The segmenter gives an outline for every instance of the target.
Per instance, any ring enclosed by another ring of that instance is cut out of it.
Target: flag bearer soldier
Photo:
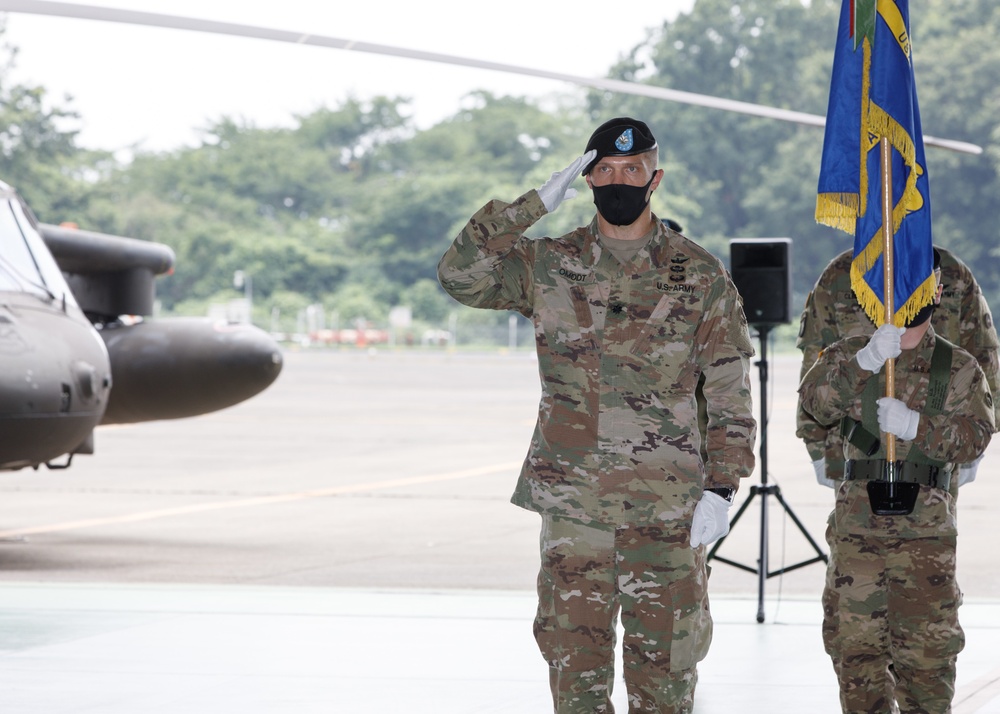
[[[802,407],[821,425],[831,425],[847,418],[850,436],[842,447],[846,462],[844,478],[837,480],[836,504],[828,520],[827,538],[831,555],[823,596],[823,638],[838,678],[844,713],[897,712],[919,714],[948,713],[954,693],[956,657],[965,644],[957,613],[962,597],[955,575],[957,526],[955,507],[957,464],[975,461],[986,448],[994,431],[994,406],[983,370],[972,355],[935,334],[930,319],[934,304],[925,307],[903,328],[883,324],[871,337],[849,336],[827,347],[803,378],[799,390]],[[895,435],[898,479],[892,495],[910,494],[912,505],[887,500],[884,480],[876,489],[869,485],[886,477],[886,451],[879,432]],[[896,356],[895,397],[884,397],[883,364]],[[940,281],[934,302],[940,301]]]
[[[934,311],[931,321],[936,334],[963,348],[975,357],[984,371],[991,393],[995,395],[1000,387],[1000,344],[988,304],[971,270],[952,252],[936,246],[936,257],[940,262],[943,291],[940,304]],[[850,269],[854,251],[847,250],[832,260],[823,271],[808,296],[801,317],[797,346],[803,353],[800,381],[825,347],[842,338],[853,336],[870,336],[875,330],[875,325],[858,303],[851,286]],[[844,459],[840,424],[828,428],[819,424],[803,409],[800,402],[798,406],[796,435],[804,441],[819,483],[831,487],[843,477]],[[977,461],[960,467],[958,485],[974,480],[978,465]],[[1000,413],[995,412],[995,418],[1000,428]],[[1000,402],[995,402],[995,409],[1000,411]]]

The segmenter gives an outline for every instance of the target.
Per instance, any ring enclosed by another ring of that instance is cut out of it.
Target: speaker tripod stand
[[[758,578],[758,601],[757,622],[761,623],[765,620],[763,603],[766,579],[821,561],[828,562],[828,556],[824,553],[785,500],[778,485],[768,485],[767,449],[768,408],[767,403],[768,364],[767,359],[767,338],[771,325],[754,325],[760,340],[760,360],[756,363],[759,368],[760,384],[759,460],[760,464],[761,483],[751,487],[750,495],[743,503],[730,522],[730,534],[756,497],[760,496],[760,526],[759,557],[755,568],[717,555],[718,550],[728,536],[724,536],[714,544],[707,556],[708,561],[713,559],[756,574]],[[816,553],[815,557],[773,571],[769,571],[768,556],[768,496],[773,496],[805,537]]]

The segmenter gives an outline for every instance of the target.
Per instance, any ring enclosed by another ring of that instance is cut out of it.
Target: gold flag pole
[[[883,247],[884,311],[883,324],[892,324],[894,315],[893,219],[892,172],[891,160],[892,150],[888,138],[883,136],[880,140],[882,185],[882,227]],[[886,449],[887,475],[890,483],[895,481],[896,442],[894,433],[882,433]],[[885,361],[885,396],[893,398],[895,393],[894,378],[894,358]]]
[[[912,512],[921,487],[918,483],[900,481],[901,475],[896,457],[896,436],[891,433],[883,431],[881,435],[885,449],[886,461],[883,481],[868,481],[869,500],[874,513],[880,515],[905,515]],[[893,208],[891,159],[892,149],[888,139],[883,137],[880,141],[883,198],[882,205],[883,268],[884,288],[883,304],[885,309],[883,324],[891,324],[895,315],[894,300]],[[885,396],[895,397],[895,359],[885,361]]]

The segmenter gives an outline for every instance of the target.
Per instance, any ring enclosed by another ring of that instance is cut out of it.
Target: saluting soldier
[[[963,597],[955,578],[957,465],[975,461],[987,447],[995,428],[993,401],[984,372],[972,354],[937,335],[930,319],[934,304],[917,313],[905,329],[883,324],[871,337],[851,335],[826,347],[800,383],[800,404],[820,425],[830,426],[846,418],[848,438],[843,444],[844,472],[836,481],[836,502],[828,521],[827,538],[831,554],[823,596],[823,639],[838,677],[842,709],[845,713],[890,712],[925,714],[949,712],[954,690],[956,657],[965,644],[957,612]],[[881,432],[895,435],[897,484],[887,486],[886,453]],[[894,397],[884,396],[883,363],[896,357]],[[939,272],[935,303],[942,298]]]
[[[936,334],[963,348],[974,356],[984,371],[991,391],[995,396],[1000,388],[1000,345],[989,307],[980,287],[969,267],[950,251],[936,246],[936,258],[940,264],[943,292],[940,304],[934,311],[931,321]],[[822,350],[842,338],[854,336],[870,336],[875,330],[875,326],[856,299],[851,286],[850,268],[853,260],[853,249],[849,249],[832,260],[823,271],[807,298],[801,318],[797,346],[803,353],[800,380],[814,363]],[[800,403],[798,407],[796,435],[804,441],[819,483],[832,487],[843,476],[844,462],[840,425],[823,426],[803,410]],[[962,465],[958,480],[961,485],[975,479],[978,462]],[[1000,410],[994,416],[1000,427]]]
[[[518,311],[534,322],[541,384],[538,422],[511,502],[541,514],[539,603],[533,631],[549,669],[554,708],[557,714],[611,712],[616,620],[621,613],[625,675],[630,712],[691,712],[698,663],[706,655],[713,631],[707,595],[706,546],[728,532],[728,509],[741,479],[751,474],[756,425],[752,413],[748,362],[753,352],[739,294],[719,260],[653,215],[648,201],[662,180],[655,140],[646,123],[622,116],[600,125],[590,138],[584,156],[512,202],[490,201],[472,217],[439,263],[439,279],[448,293],[467,306]],[[583,171],[598,211],[592,222],[558,238],[527,239],[524,231],[577,192],[569,186]],[[695,392],[702,375],[708,420],[704,461]]]

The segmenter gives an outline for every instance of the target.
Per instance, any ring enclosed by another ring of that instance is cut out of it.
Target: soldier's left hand
[[[979,463],[983,460],[983,455],[980,455],[977,459],[972,462],[959,465],[958,474],[958,483],[960,487],[975,480],[977,474]]]
[[[836,489],[837,485],[834,479],[826,477],[826,462],[825,457],[812,462],[818,485],[826,486],[833,489]]]
[[[728,510],[732,503],[712,491],[704,491],[701,499],[697,504],[693,515],[690,544],[692,548],[702,545],[709,545],[729,533],[729,527]]]
[[[912,410],[903,402],[897,399],[889,397],[883,397],[878,400],[878,423],[883,432],[891,433],[904,440],[911,441],[916,437],[920,416],[919,412]]]

